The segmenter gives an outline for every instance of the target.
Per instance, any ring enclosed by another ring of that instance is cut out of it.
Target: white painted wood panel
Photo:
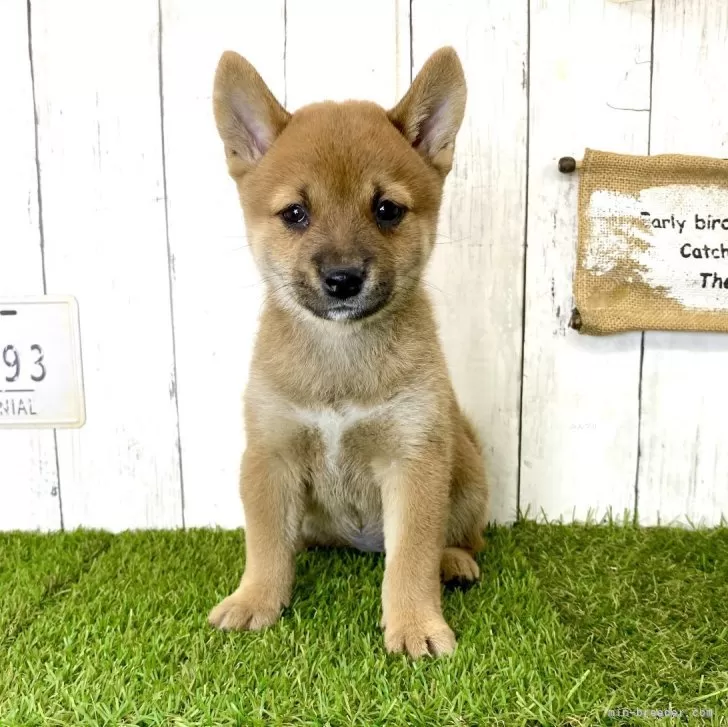
[[[648,332],[645,337],[642,391],[641,456],[638,485],[640,521],[648,525],[660,522],[718,524],[722,513],[728,519],[728,427],[724,424],[728,405],[728,386],[724,380],[728,365],[728,335]],[[656,0],[653,95],[651,126],[651,152],[655,154],[669,152],[728,157],[728,96],[726,92],[726,71],[728,67],[728,4],[711,0],[695,0],[689,3],[672,0]]]
[[[407,90],[410,79],[409,3],[405,0],[373,0],[369,2],[342,2],[338,0],[287,0],[286,67],[287,108],[292,111],[305,104],[325,100],[341,101],[353,98],[373,101],[389,108]]]
[[[29,47],[27,5],[19,2],[1,2],[0,8],[0,151],[0,297],[13,294],[34,295],[43,293],[43,274],[38,199],[33,94]],[[53,431],[0,430],[0,530],[52,530],[60,527],[60,503]],[[7,388],[0,361],[0,392]],[[0,334],[0,354],[5,343]]]
[[[490,517],[499,522],[514,521],[517,510],[523,300],[523,279],[526,177],[528,8],[525,3],[464,3],[459,0],[414,0],[412,7],[413,54],[415,73],[436,47],[454,45],[463,63],[468,87],[467,113],[456,143],[455,165],[446,183],[437,245],[427,276],[453,381],[460,404],[475,422],[485,445],[487,474],[491,490]]]
[[[282,103],[284,96],[284,0],[257,2],[250,0],[216,0],[202,4],[193,0],[162,0],[162,44],[164,120],[170,243],[173,263],[172,271],[186,526],[239,527],[244,519],[238,491],[239,466],[244,444],[242,400],[262,298],[262,285],[247,244],[242,214],[233,180],[228,176],[222,146],[214,122],[212,107],[213,76],[221,53],[228,49],[237,51],[253,63]]]
[[[508,4],[475,0],[376,0],[371,3],[330,0],[174,0],[95,3],[91,0],[31,0],[31,35],[25,2],[0,2],[0,294],[33,293],[47,292],[77,295],[80,303],[88,413],[84,430],[57,432],[59,473],[53,432],[0,431],[0,530],[19,529],[239,526],[244,520],[237,489],[240,455],[245,445],[241,403],[262,297],[261,281],[250,256],[234,184],[228,177],[211,110],[212,81],[218,57],[228,47],[247,56],[290,110],[320,99],[367,98],[391,107],[430,53],[446,43],[456,47],[465,66],[470,97],[445,195],[437,248],[427,276],[458,398],[476,422],[486,444],[494,520],[511,521],[518,503],[532,517],[579,519],[639,508],[640,523],[716,523],[728,515],[728,435],[722,421],[728,398],[721,376],[728,366],[727,337],[710,334],[646,333],[641,367],[641,334],[591,338],[570,331],[578,178],[558,174],[555,161],[562,155],[580,156],[585,146],[636,153],[682,152],[727,157],[728,4],[711,0],[655,0],[655,56],[650,123],[651,0],[533,0]],[[37,112],[41,194],[37,188],[34,92]]]
[[[647,153],[648,131],[651,2],[647,0],[618,4],[603,0],[532,0],[530,32],[530,115],[525,340],[523,390],[520,506],[531,517],[574,519],[601,518],[610,508],[617,517],[626,509],[634,512],[637,459],[640,333],[601,338],[583,337],[567,327],[572,307],[572,281],[576,247],[577,177],[567,177],[557,172],[556,161],[562,155],[580,156],[586,147],[636,153]]]
[[[134,0],[121,3],[101,3],[90,0],[33,0],[31,17],[38,117],[38,136],[48,292],[74,294],[79,300],[87,403],[87,423],[82,430],[57,432],[64,522],[69,529],[81,525],[115,530],[149,527],[174,527],[182,524],[182,514],[164,198],[158,55],[158,13],[156,3]]]

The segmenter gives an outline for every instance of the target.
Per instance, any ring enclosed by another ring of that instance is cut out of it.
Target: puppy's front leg
[[[302,485],[298,473],[291,463],[274,454],[249,447],[243,457],[240,488],[246,519],[245,535],[246,545],[246,562],[244,574],[238,589],[220,603],[210,613],[209,620],[212,625],[225,630],[257,630],[271,625],[277,621],[283,608],[289,604],[294,578],[295,548],[303,513]]]
[[[453,653],[456,638],[442,616],[441,606],[440,563],[444,546],[449,501],[449,474],[443,453],[433,451],[417,461],[397,461],[380,470],[381,475],[386,561],[382,595],[383,609],[382,624],[385,630],[385,647],[390,652],[405,652],[414,657],[430,654],[439,655]]]

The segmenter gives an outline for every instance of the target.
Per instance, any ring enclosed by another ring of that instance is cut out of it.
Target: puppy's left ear
[[[452,167],[455,138],[463,120],[467,93],[463,68],[453,47],[443,47],[430,56],[414,80],[409,90],[397,105],[388,112],[388,117],[426,161],[431,164],[444,178]]]

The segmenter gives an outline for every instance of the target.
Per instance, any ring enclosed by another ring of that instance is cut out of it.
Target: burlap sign
[[[575,309],[571,325],[582,333],[598,335],[634,330],[728,331],[728,160],[679,155],[633,156],[587,150],[580,168],[578,251],[574,282]]]

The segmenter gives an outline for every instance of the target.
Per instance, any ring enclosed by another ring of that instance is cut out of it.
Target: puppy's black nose
[[[326,293],[331,296],[338,299],[347,299],[356,296],[362,289],[365,277],[365,272],[362,268],[354,267],[328,269],[322,273],[323,283],[323,287]]]

